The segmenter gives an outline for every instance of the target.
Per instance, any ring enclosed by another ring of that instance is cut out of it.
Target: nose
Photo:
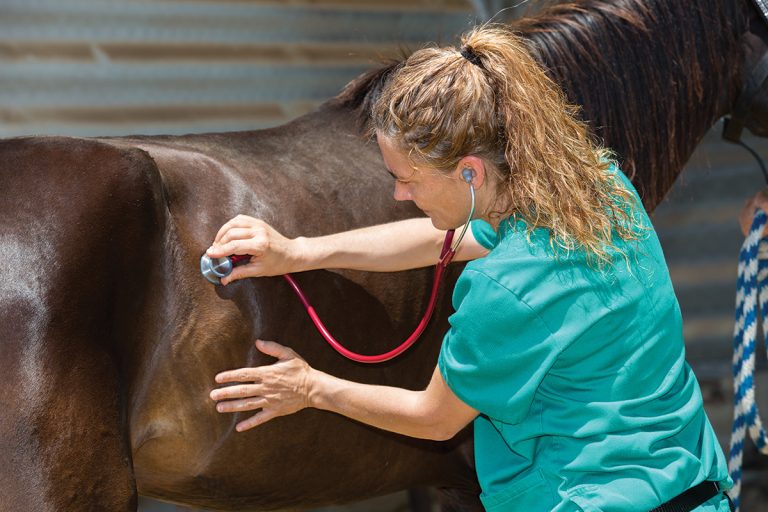
[[[396,201],[403,201],[412,200],[411,194],[406,184],[396,181],[395,184],[393,196]]]

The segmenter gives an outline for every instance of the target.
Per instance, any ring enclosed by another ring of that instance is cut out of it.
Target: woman
[[[521,40],[502,28],[485,26],[464,35],[461,48],[428,48],[416,52],[396,70],[372,108],[371,125],[385,163],[395,180],[394,199],[414,202],[428,217],[316,238],[288,240],[261,221],[240,215],[223,225],[208,255],[251,254],[252,260],[223,281],[327,267],[393,271],[432,264],[444,230],[462,226],[470,209],[467,176],[476,190],[476,214],[457,259],[470,261],[455,285],[454,309],[432,380],[423,392],[353,383],[313,370],[293,350],[270,341],[257,341],[258,349],[279,359],[274,365],[221,372],[216,383],[240,383],[210,392],[221,413],[261,410],[236,426],[239,432],[308,406],[331,411],[382,429],[420,438],[448,439],[474,421],[476,463],[484,507],[490,511],[649,511],[666,503],[666,510],[728,511],[730,502],[723,491],[731,485],[721,450],[704,412],[699,388],[684,358],[681,316],[656,235],[633,187],[575,118],[576,110],[527,53]]]

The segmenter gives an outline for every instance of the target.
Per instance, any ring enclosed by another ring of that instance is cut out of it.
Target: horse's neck
[[[659,203],[703,136],[719,117],[728,112],[738,92],[742,54],[740,39],[746,29],[746,1],[702,0],[683,2],[676,0],[584,0],[577,5],[571,4],[557,6],[535,18],[521,21],[518,27],[530,41],[534,53],[566,91],[571,101],[583,105],[583,115],[598,136],[617,153],[624,170],[633,180],[649,211]]]

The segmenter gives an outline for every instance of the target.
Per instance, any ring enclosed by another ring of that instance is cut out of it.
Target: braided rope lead
[[[750,231],[740,250],[738,270],[733,353],[734,399],[734,418],[731,437],[728,468],[735,486],[729,492],[739,512],[744,443],[747,430],[760,453],[768,454],[768,440],[755,402],[754,379],[757,318],[758,287],[764,337],[768,331],[768,241],[760,239],[768,218],[763,211],[757,210]]]

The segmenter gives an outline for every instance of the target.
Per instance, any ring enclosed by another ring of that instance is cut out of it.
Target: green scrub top
[[[615,176],[631,191],[637,204],[637,221],[647,227],[638,241],[616,242],[627,257],[617,256],[613,265],[602,269],[587,261],[584,250],[553,254],[547,229],[539,228],[528,235],[524,220],[504,219],[496,233],[488,223],[475,220],[471,225],[475,238],[491,253],[468,264],[456,284],[453,296],[454,313],[437,362],[445,382],[462,401],[481,412],[474,422],[475,457],[483,504],[487,511],[582,511],[641,512],[653,509],[703,480],[717,481],[723,490],[732,487],[722,451],[704,411],[700,388],[684,356],[681,313],[657,237],[630,181],[613,166]],[[726,498],[720,495],[697,508],[697,512],[729,510]]]

